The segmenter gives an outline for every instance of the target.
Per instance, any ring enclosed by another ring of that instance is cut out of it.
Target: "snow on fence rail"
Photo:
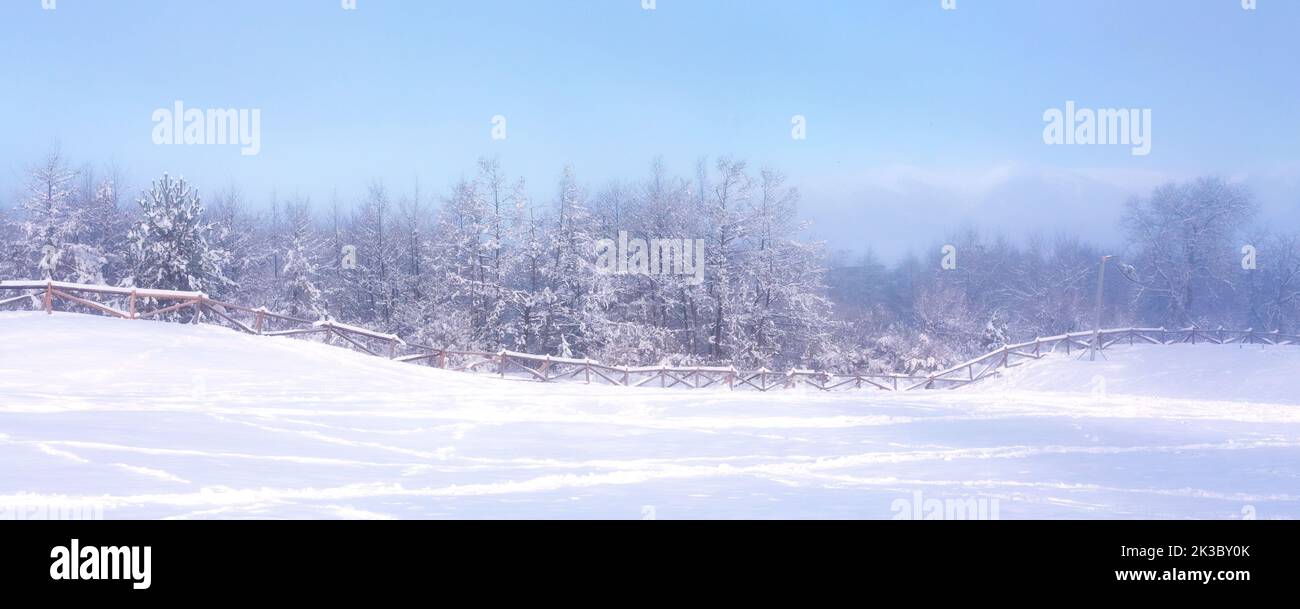
[[[46,312],[53,314],[55,301],[63,301],[95,312],[125,319],[147,319],[182,311],[190,311],[190,324],[208,320],[251,334],[267,336],[322,335],[328,343],[337,338],[348,346],[369,354],[409,363],[422,363],[448,370],[489,373],[502,377],[547,382],[578,380],[624,386],[642,386],[747,389],[762,391],[803,385],[826,391],[864,387],[890,391],[951,388],[967,385],[998,374],[1000,370],[1057,352],[1070,353],[1091,348],[1093,331],[1069,333],[1003,347],[929,376],[879,373],[834,374],[809,370],[772,371],[765,368],[747,372],[730,367],[683,367],[669,366],[623,367],[606,365],[592,360],[535,355],[508,351],[491,352],[461,351],[410,343],[395,335],[328,320],[310,320],[217,301],[200,292],[124,288],[50,281],[0,281],[0,291],[29,292],[0,300],[0,307],[20,302],[39,303]],[[1201,329],[1194,327],[1177,330],[1158,328],[1103,329],[1097,335],[1100,350],[1119,343],[1177,344],[1184,343],[1300,345],[1300,336],[1250,330]],[[124,310],[89,298],[95,295],[125,299]]]

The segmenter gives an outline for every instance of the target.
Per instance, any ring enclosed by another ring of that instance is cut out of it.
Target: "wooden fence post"
[[[137,319],[137,294],[135,290],[132,290],[129,300],[129,313],[130,319]]]
[[[47,313],[52,315],[52,284],[47,282],[47,286],[46,291],[44,297],[44,308]]]

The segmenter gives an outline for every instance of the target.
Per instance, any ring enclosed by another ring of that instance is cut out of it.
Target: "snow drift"
[[[956,392],[790,391],[763,394],[705,390],[613,387],[507,381],[395,362],[302,340],[243,335],[223,328],[121,320],[64,313],[0,313],[0,516],[25,517],[48,507],[89,506],[106,518],[482,518],[505,517],[570,518],[816,517],[837,518],[963,517],[1271,518],[1300,516],[1300,347],[1193,345],[1113,347],[1102,362],[1055,355],[1008,371],[1000,377]]]

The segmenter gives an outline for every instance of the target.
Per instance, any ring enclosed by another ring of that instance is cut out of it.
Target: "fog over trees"
[[[958,229],[941,243],[916,243],[916,254],[889,265],[872,254],[837,253],[810,239],[798,214],[799,192],[779,171],[728,158],[700,162],[694,176],[674,176],[656,159],[642,177],[592,190],[567,166],[551,185],[527,185],[494,159],[480,160],[472,175],[441,191],[373,182],[358,201],[309,201],[299,197],[258,199],[236,189],[191,184],[177,176],[160,176],[138,192],[125,193],[118,172],[76,167],[56,153],[30,166],[24,189],[0,206],[0,277],[202,291],[219,299],[309,318],[326,316],[436,345],[475,350],[506,349],[596,360],[621,365],[681,364],[915,372],[936,370],[1009,342],[1089,329],[1094,323],[1099,260],[1113,254],[1105,284],[1103,324],[1297,331],[1300,327],[1300,232],[1258,227],[1251,192],[1213,176],[1159,187],[1112,221],[1123,228],[1127,244],[1122,251],[1104,251],[1077,234],[1000,236],[981,226]],[[655,245],[665,239],[704,241],[702,282],[692,273],[655,271],[678,262]],[[606,272],[597,262],[597,250],[614,242],[629,272]]]

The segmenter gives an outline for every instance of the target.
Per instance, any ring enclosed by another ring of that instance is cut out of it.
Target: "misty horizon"
[[[206,199],[236,188],[249,208],[265,210],[272,200],[307,198],[318,208],[356,205],[375,181],[407,197],[418,187],[431,202],[441,199],[484,158],[498,159],[506,170],[525,179],[532,199],[551,200],[566,164],[589,194],[642,180],[657,157],[673,175],[691,178],[700,160],[727,157],[783,172],[800,192],[799,214],[831,251],[873,252],[888,262],[927,252],[948,233],[970,227],[1016,240],[1070,230],[1104,246],[1120,245],[1119,220],[1127,200],[1149,196],[1158,185],[1212,176],[1243,185],[1255,195],[1264,225],[1300,225],[1300,124],[1292,102],[1300,93],[1293,79],[1277,79],[1296,43],[1283,25],[1300,6],[1276,2],[1248,12],[1235,2],[1093,2],[1094,14],[1125,17],[1084,22],[1056,3],[967,2],[949,11],[936,2],[823,3],[729,2],[660,3],[651,11],[635,1],[593,4],[361,2],[349,11],[332,2],[230,3],[214,6],[141,0],[105,3],[62,0],[50,11],[37,2],[11,2],[0,8],[0,77],[7,89],[24,93],[0,102],[10,138],[24,144],[0,152],[0,207],[13,208],[28,168],[56,149],[75,166],[123,173],[123,200],[131,202],[164,172],[187,178]],[[262,134],[256,155],[243,155],[238,145],[178,146],[154,142],[155,112],[177,104],[203,109],[257,110]],[[1149,153],[1138,156],[1125,145],[1044,145],[1044,114],[1077,103],[1080,107],[1147,109]],[[128,66],[93,49],[111,43],[152,61]],[[493,139],[497,117],[508,121],[508,137]],[[792,137],[792,120],[802,120],[803,140]],[[1157,51],[1143,41],[1154,36],[1166,41]],[[147,27],[152,23],[182,24],[165,30]],[[726,31],[726,46],[710,33]],[[1208,36],[1224,44],[1199,45]]]

